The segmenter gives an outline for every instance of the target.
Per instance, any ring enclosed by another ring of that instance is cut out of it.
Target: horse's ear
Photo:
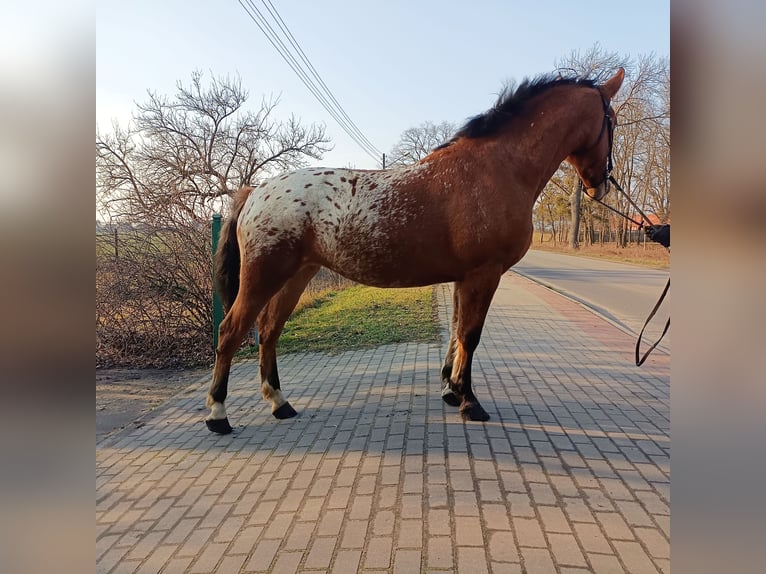
[[[615,96],[623,83],[625,72],[624,68],[620,67],[614,76],[608,80],[601,86],[601,90],[605,97],[610,101]]]

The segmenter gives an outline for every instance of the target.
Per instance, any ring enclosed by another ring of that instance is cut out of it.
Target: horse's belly
[[[325,259],[324,264],[334,271],[356,282],[377,287],[413,287],[453,281],[460,278],[455,265],[451,265],[447,258],[442,255],[427,256],[421,253],[408,253],[396,248],[384,249],[357,244],[352,246],[346,246]]]

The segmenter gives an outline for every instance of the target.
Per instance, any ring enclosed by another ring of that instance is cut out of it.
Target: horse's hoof
[[[205,421],[207,428],[211,431],[215,433],[224,435],[231,433],[233,429],[229,423],[228,418],[222,419],[206,419]]]
[[[442,391],[441,396],[443,401],[447,404],[453,407],[457,407],[462,403],[454,391],[447,384]]]
[[[297,415],[297,411],[288,403],[290,402],[286,402],[275,410],[272,413],[275,418],[280,419],[284,419],[291,418]]]
[[[469,403],[467,406],[460,409],[461,418],[465,421],[471,421],[484,422],[490,419],[489,415],[479,403]]]

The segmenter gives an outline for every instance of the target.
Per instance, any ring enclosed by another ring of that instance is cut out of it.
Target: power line
[[[360,148],[378,162],[382,154],[364,135],[350,118],[321,78],[303,51],[270,1],[268,7],[264,0],[264,5],[271,15],[276,24],[299,55],[300,59],[309,67],[311,73],[321,86],[318,86],[272,26],[266,17],[251,0],[238,0],[240,4],[273,46],[302,82],[317,99],[338,124]]]
[[[299,55],[308,67],[312,74],[317,80],[326,93],[334,103],[337,109],[350,125],[358,136],[364,141],[366,145],[379,155],[383,153],[375,147],[356,125],[347,114],[332,92],[327,86],[308,58],[298,42],[292,34],[284,21],[270,0],[262,0],[275,19],[280,27],[286,35],[291,44],[295,47]]]

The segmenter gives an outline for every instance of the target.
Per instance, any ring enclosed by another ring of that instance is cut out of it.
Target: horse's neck
[[[576,113],[576,105],[585,105],[584,94],[576,89],[562,89],[555,93],[548,94],[536,102],[532,102],[524,120],[515,122],[500,147],[505,149],[500,153],[511,154],[505,157],[523,157],[524,168],[528,174],[528,181],[535,200],[563,161],[575,151],[587,144],[584,140],[588,130],[583,128],[583,122],[590,121],[587,114]],[[518,162],[513,162],[513,168],[518,167]]]

